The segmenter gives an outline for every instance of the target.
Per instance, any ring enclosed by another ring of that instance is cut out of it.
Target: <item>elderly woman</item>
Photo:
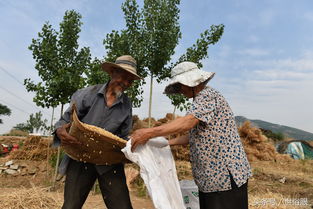
[[[139,129],[133,133],[130,137],[132,141],[132,150],[134,151],[138,145],[144,144],[151,138],[189,131],[188,135],[182,136],[169,141],[169,145],[177,145],[190,144],[190,157],[194,179],[199,189],[200,209],[243,209],[248,208],[248,202],[247,187],[248,179],[251,175],[251,170],[239,136],[235,122],[233,113],[229,105],[223,96],[216,90],[206,85],[209,80],[213,77],[215,73],[200,70],[195,63],[189,62],[182,62],[173,68],[171,73],[172,79],[170,84],[165,89],[165,94],[182,94],[189,98],[193,98],[193,102],[185,117],[178,118],[167,124],[152,128]]]

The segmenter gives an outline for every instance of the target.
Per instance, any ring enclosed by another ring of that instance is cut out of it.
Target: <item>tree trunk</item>
[[[62,147],[58,146],[57,154],[57,158],[55,166],[55,170],[53,182],[53,189],[55,186],[56,181],[57,179],[58,169],[60,158],[60,154],[61,148]],[[61,104],[61,118],[63,114],[63,110],[64,104]]]
[[[177,107],[175,106],[174,105],[173,116],[172,120],[175,120],[176,117],[175,116],[176,111]]]
[[[46,164],[47,162],[46,175],[47,181],[49,181],[49,166],[50,150],[50,145],[51,144],[47,143],[47,160]],[[52,112],[51,123],[50,128],[50,132],[52,131],[53,127],[53,122],[54,112],[54,108],[53,106]]]
[[[175,120],[175,115],[177,107],[174,105],[174,109],[172,114],[173,114],[172,120]],[[169,135],[168,138],[169,141],[171,139],[171,135]]]
[[[152,97],[153,81],[153,73],[151,72],[150,88],[150,92],[149,105],[149,111],[148,118],[149,116],[148,124],[149,129],[152,125],[151,122],[151,117],[152,101]]]

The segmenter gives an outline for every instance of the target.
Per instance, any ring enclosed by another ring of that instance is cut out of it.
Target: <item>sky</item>
[[[301,129],[313,133],[313,8],[313,4],[311,0],[212,0],[182,0],[180,6],[180,22],[182,37],[171,60],[176,61],[179,56],[184,53],[186,48],[190,47],[204,30],[209,29],[211,25],[224,24],[225,28],[224,34],[218,43],[209,47],[209,58],[203,60],[203,70],[216,73],[215,77],[208,84],[221,92],[230,104],[235,115],[241,115],[251,119],[257,119]],[[79,40],[80,47],[86,46],[91,48],[92,57],[104,58],[106,52],[102,42],[107,33],[125,28],[125,24],[121,8],[122,0],[23,0],[0,0],[0,103],[9,107],[12,111],[11,116],[0,116],[4,123],[0,125],[0,134],[7,133],[15,124],[26,122],[31,113],[42,111],[45,118],[51,121],[52,109],[43,109],[36,106],[32,101],[34,93],[28,93],[23,85],[24,78],[30,78],[36,82],[40,81],[31,52],[28,48],[32,39],[37,37],[44,23],[48,21],[57,30],[66,10],[74,9],[81,14],[83,24]],[[167,112],[173,112],[173,107],[167,97],[162,94],[167,82],[154,85],[153,95],[152,116],[156,118],[163,118]],[[145,118],[148,114],[149,85],[145,85],[144,100],[141,107],[132,111],[141,118]],[[60,108],[56,108],[54,121],[58,119],[60,114]],[[182,116],[185,112],[177,112]],[[143,1],[137,1],[142,5]]]

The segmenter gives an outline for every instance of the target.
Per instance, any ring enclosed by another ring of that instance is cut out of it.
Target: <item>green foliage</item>
[[[25,123],[20,123],[13,127],[13,130],[18,130],[29,133],[32,131],[30,131],[31,127],[30,129],[29,124]]]
[[[276,133],[270,130],[263,129],[261,128],[262,133],[268,138],[270,138],[276,142],[281,141],[285,139],[285,135],[282,133]]]
[[[51,156],[49,160],[50,165],[54,168],[55,168],[57,160],[57,153],[53,153],[52,155],[51,153]],[[66,153],[62,150],[61,149],[60,155],[59,162],[61,162],[65,154]]]
[[[169,63],[181,36],[179,21],[179,8],[180,0],[145,0],[141,10],[135,0],[126,0],[122,5],[126,24],[126,28],[119,31],[113,31],[107,35],[103,42],[107,52],[106,60],[113,61],[119,56],[125,54],[130,54],[138,61],[138,72],[144,78],[149,76],[156,79],[158,83],[170,77],[170,71],[175,65],[183,61],[191,61],[196,63],[201,67],[201,61],[208,56],[208,46],[217,43],[224,31],[224,25],[212,25],[210,30],[205,30],[191,47],[187,49],[185,54],[180,57],[176,63]],[[146,83],[143,81],[139,81],[129,91],[129,95],[136,104],[135,107],[140,106],[142,99],[142,85]],[[188,99],[180,95],[170,96],[173,105],[182,110],[188,108]]]
[[[47,124],[47,119],[42,119],[42,113],[40,112],[36,112],[38,113],[32,114],[29,117],[29,118],[26,123],[20,123],[16,125],[13,129],[22,131],[31,133],[41,131],[45,131],[49,129],[48,125]]]
[[[0,115],[5,115],[9,116],[11,113],[11,111],[7,106],[0,104]],[[3,123],[1,118],[0,120],[0,124]]]
[[[181,111],[189,109],[189,108],[191,104],[189,100],[190,99],[181,94],[174,94],[172,95],[168,95],[169,99],[170,97],[171,103],[171,104],[175,106],[175,107]]]
[[[191,47],[187,48],[186,53],[181,56],[180,57],[176,63],[172,63],[166,68],[162,78],[160,79],[165,79],[170,77],[170,73],[172,68],[176,65],[184,61],[190,61],[196,63],[200,69],[202,66],[202,60],[208,57],[208,49],[209,45],[213,45],[217,43],[221,37],[223,33],[224,29],[224,24],[219,24],[221,25],[212,25],[210,31],[209,30],[205,30],[204,32],[200,34],[200,37]],[[189,108],[190,104],[189,100],[185,96],[177,94],[178,95],[168,95],[171,101],[172,105],[173,105],[182,111],[182,110],[186,110]]]
[[[35,67],[42,81],[37,83],[28,78],[23,81],[27,91],[37,92],[33,100],[38,106],[45,107],[55,107],[60,104],[65,104],[70,101],[70,97],[76,90],[85,86],[85,82],[82,75],[90,63],[91,56],[89,48],[84,47],[79,50],[78,40],[79,36],[80,28],[82,24],[81,20],[81,15],[73,10],[65,12],[63,20],[60,24],[60,31],[58,32],[53,29],[51,25],[47,21],[43,26],[42,31],[38,33],[38,39],[32,39],[32,44],[28,47],[32,52],[36,63]]]
[[[132,185],[136,188],[137,194],[140,197],[146,197],[148,196],[148,192],[145,184],[142,178],[138,175],[138,177],[133,181]]]
[[[164,0],[166,1],[145,0],[143,8],[139,9],[139,6],[135,0],[126,0],[122,5],[122,10],[123,10],[127,28],[120,31],[113,31],[107,35],[103,42],[107,52],[106,61],[114,61],[119,55],[128,54],[134,57],[137,61],[138,73],[144,78],[149,75],[158,79],[163,76],[164,66],[169,62],[171,57],[174,53],[175,48],[181,35],[179,27],[178,18],[179,10],[177,6],[180,2],[179,0]],[[136,83],[128,90],[128,94],[132,100],[134,107],[139,107],[142,101],[142,95],[143,91],[142,86],[146,82],[143,80],[134,82]]]
[[[110,78],[108,74],[102,70],[101,65],[102,61],[96,58],[89,64],[89,65],[85,72],[87,77],[86,80],[87,85],[93,85],[107,82]]]
[[[198,39],[197,39],[196,43],[191,46],[191,47],[187,48],[186,53],[181,56],[176,64],[177,64],[184,61],[189,61],[197,63],[199,68],[203,67],[202,66],[201,60],[208,57],[208,49],[209,45],[213,45],[217,43],[221,37],[224,31],[224,26],[225,25],[222,24],[218,25],[212,25],[210,29],[211,30],[205,30],[204,32],[200,34],[200,38]]]

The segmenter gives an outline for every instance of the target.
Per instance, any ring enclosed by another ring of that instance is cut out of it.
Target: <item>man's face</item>
[[[122,92],[126,90],[126,89],[130,87],[135,79],[133,75],[132,74],[125,71],[124,70],[116,69],[114,73],[112,75],[111,85],[113,85],[114,86],[116,91],[118,91]]]

